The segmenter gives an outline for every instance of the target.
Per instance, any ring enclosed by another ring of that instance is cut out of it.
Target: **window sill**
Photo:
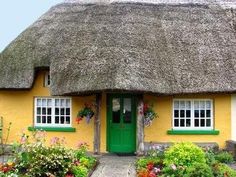
[[[28,129],[29,131],[42,130],[50,132],[76,132],[76,129],[71,127],[28,127]]]
[[[219,135],[220,131],[218,130],[169,130],[168,129],[167,134],[172,135]]]

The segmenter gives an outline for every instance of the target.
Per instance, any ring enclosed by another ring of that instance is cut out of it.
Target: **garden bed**
[[[170,147],[166,148],[166,149],[160,146],[152,147],[148,152],[146,156],[138,159],[136,163],[137,176],[140,177],[236,177],[236,171],[229,167],[228,163],[229,164],[233,163],[233,156],[229,153],[225,151],[214,151],[210,148],[202,148],[192,143],[177,143]]]
[[[85,143],[79,143],[76,149],[66,148],[65,145],[65,140],[57,137],[53,138],[50,143],[47,143],[45,139],[45,133],[41,131],[34,132],[32,137],[23,133],[20,143],[13,144],[13,153],[11,158],[5,163],[0,164],[0,177],[38,177],[88,177],[92,174],[98,163],[97,159],[88,154],[87,151],[88,145]]]

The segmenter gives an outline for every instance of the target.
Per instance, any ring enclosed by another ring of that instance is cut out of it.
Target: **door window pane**
[[[113,98],[112,103],[112,123],[120,123],[120,99],[118,98]]]
[[[123,110],[124,108],[123,113],[124,123],[131,123],[132,122],[132,118],[131,105],[131,98],[124,98],[124,106]]]

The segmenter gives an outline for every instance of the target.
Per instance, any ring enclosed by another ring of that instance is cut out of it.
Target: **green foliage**
[[[72,169],[72,171],[75,176],[76,177],[87,177],[88,175],[88,169],[86,167],[82,166],[73,166]]]
[[[44,133],[40,131],[35,132],[32,142],[28,142],[30,137],[23,134],[21,142],[18,146],[15,143],[14,147],[15,151],[15,155],[14,160],[16,165],[14,167],[18,173],[24,176],[44,177],[53,176],[62,177],[67,176],[71,173],[71,176],[79,177],[83,177],[87,176],[88,172],[96,163],[96,159],[87,155],[86,153],[87,149],[87,144],[85,143],[79,145],[78,150],[69,149],[64,146],[64,139],[60,139],[55,136],[51,141],[51,145],[47,146],[45,143]],[[74,171],[77,174],[73,174]]]
[[[83,109],[82,109],[78,112],[77,117],[83,117],[81,118],[86,117],[89,115],[91,117],[93,117],[94,113],[95,114],[93,110],[92,109],[93,105],[92,104],[88,104],[86,102]]]
[[[177,143],[169,148],[164,152],[164,157],[159,153],[164,151],[159,146],[150,148],[152,150],[147,153],[148,156],[141,158],[136,162],[137,170],[137,176],[140,177],[236,177],[236,171],[224,163],[229,163],[233,161],[233,157],[230,153],[223,151],[217,153],[210,149],[209,148],[205,149],[205,153],[201,148],[196,145],[192,143]],[[222,161],[223,163],[219,163]]]
[[[215,154],[212,150],[207,150],[205,153],[206,163],[211,166],[212,164],[216,163]]]
[[[47,174],[52,174],[56,176],[61,176],[65,175],[68,170],[70,169],[75,158],[74,157],[73,151],[71,149],[67,149],[59,142],[59,138],[55,138],[54,142],[55,143],[50,146],[46,146],[43,140],[36,139],[35,143],[24,144],[21,148],[21,150],[16,157],[16,167],[22,171],[23,172],[25,171],[26,175],[31,176],[39,177],[43,176],[47,176]]]
[[[221,163],[217,163],[213,165],[213,172],[216,177],[236,177],[236,171],[231,168],[225,164]]]
[[[174,165],[168,165],[170,166],[166,166],[162,169],[163,177],[183,177],[184,171],[185,171],[185,167],[181,166],[178,166],[178,167]]]
[[[204,163],[195,163],[189,167],[185,169],[185,171],[183,175],[183,177],[214,177],[213,174],[212,170],[209,165],[208,165]]]
[[[153,163],[155,165],[162,164],[162,160],[160,158],[152,157],[143,157],[139,159],[138,160],[136,163],[137,170],[138,169],[146,168],[147,165],[151,163]]]
[[[206,163],[205,155],[202,149],[196,145],[192,143],[187,142],[183,142],[181,143],[177,143],[169,148],[164,154],[165,158],[164,160],[164,164],[167,166],[174,164],[177,166],[184,166],[188,167],[192,165],[194,163]]]
[[[215,155],[215,159],[220,162],[223,163],[232,163],[233,162],[233,158],[232,154],[228,153],[230,152],[224,151],[222,151],[220,152]]]

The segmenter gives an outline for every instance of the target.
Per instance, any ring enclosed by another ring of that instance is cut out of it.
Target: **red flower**
[[[81,117],[77,117],[76,120],[77,123],[79,124],[82,119]]]
[[[145,103],[143,106],[143,110],[145,113],[148,109],[148,104]]]
[[[153,169],[154,165],[155,164],[151,162],[147,164],[147,169],[150,171]]]
[[[150,172],[148,177],[157,177],[157,176],[154,172]]]

